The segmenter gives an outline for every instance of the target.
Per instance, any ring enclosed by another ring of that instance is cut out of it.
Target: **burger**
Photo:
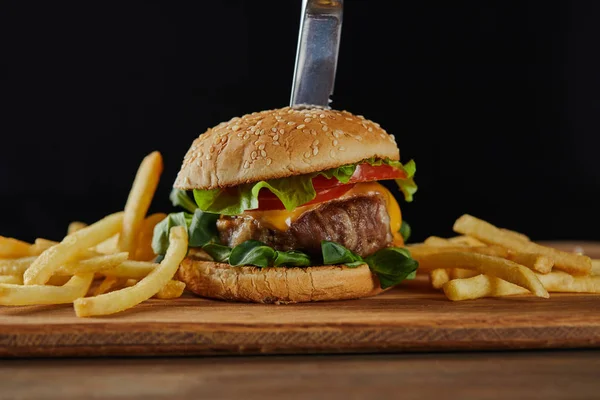
[[[153,248],[156,254],[164,254],[168,246],[168,229],[178,225],[188,227],[190,248],[176,275],[189,290],[202,297],[244,302],[285,303],[350,299],[373,296],[415,275],[418,264],[404,247],[404,239],[400,231],[406,229],[398,203],[391,192],[378,181],[395,180],[406,201],[410,201],[417,188],[414,181],[415,164],[412,160],[403,166],[395,139],[376,123],[350,112],[319,108],[286,108],[258,112],[234,118],[209,129],[194,141],[186,155],[170,196],[174,205],[186,210],[171,214],[154,229]]]

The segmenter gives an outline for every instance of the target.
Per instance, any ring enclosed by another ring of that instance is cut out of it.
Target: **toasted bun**
[[[399,151],[393,136],[388,134],[378,124],[348,112],[315,108],[297,109],[287,108],[258,112],[234,118],[206,131],[195,140],[185,157],[174,186],[180,189],[212,189],[321,171],[373,157],[399,160]]]
[[[242,302],[273,303],[290,303],[333,300],[353,299],[377,295],[383,291],[380,287],[379,282],[366,265],[355,268],[350,268],[338,266],[329,266],[298,268],[277,268],[233,267],[227,264],[199,260],[189,256],[181,264],[178,271],[178,278],[185,283],[187,289],[203,297]]]

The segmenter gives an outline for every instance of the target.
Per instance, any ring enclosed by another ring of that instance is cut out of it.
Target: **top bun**
[[[211,189],[235,186],[241,184],[311,173],[358,162],[371,157],[399,160],[400,155],[394,137],[381,128],[379,124],[348,112],[316,108],[284,108],[257,112],[234,118],[209,129],[195,140],[184,158],[183,164],[173,187],[186,190],[197,189]]]

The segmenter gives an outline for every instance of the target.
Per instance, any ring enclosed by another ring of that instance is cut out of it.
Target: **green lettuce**
[[[238,215],[247,210],[252,210],[258,208],[258,196],[261,189],[267,189],[277,196],[287,210],[292,210],[314,199],[317,195],[311,180],[320,174],[328,179],[336,179],[342,183],[348,183],[355,171],[358,164],[365,162],[375,166],[385,164],[403,170],[408,177],[395,180],[408,202],[413,201],[413,194],[418,190],[413,178],[416,171],[416,166],[413,160],[404,165],[398,161],[372,158],[364,160],[359,163],[347,165],[312,174],[307,174],[272,180],[240,185],[233,188],[205,190],[194,190],[194,198],[198,207],[208,213],[227,215]],[[178,202],[173,201],[174,205],[188,205],[185,198],[174,197]]]

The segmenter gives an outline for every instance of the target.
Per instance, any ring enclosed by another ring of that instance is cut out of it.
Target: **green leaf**
[[[357,267],[364,263],[363,259],[358,255],[338,243],[324,240],[321,243],[322,252],[324,265],[335,265],[342,264],[352,268],[353,267]]]
[[[210,255],[213,260],[217,262],[228,262],[231,251],[229,247],[215,243],[208,243],[201,247],[206,253]]]
[[[229,258],[229,263],[233,266],[239,266],[252,265],[260,267],[266,267],[272,265],[276,257],[276,253],[274,249],[260,241],[252,240],[248,240],[238,245],[232,249]]]
[[[188,225],[191,221],[192,215],[182,212],[178,213],[174,213],[170,214],[163,220],[155,226],[152,242],[152,247],[155,254],[160,255],[165,255],[169,244],[169,232],[172,227],[177,226],[184,226],[187,230]]]
[[[279,267],[285,266],[288,267],[292,266],[299,267],[308,266],[312,265],[310,257],[306,254],[302,252],[298,251],[288,251],[286,252],[276,251],[276,256],[272,266]]]
[[[411,235],[411,228],[409,224],[404,220],[402,220],[402,223],[399,232],[401,235],[405,243],[407,242]]]
[[[379,278],[380,284],[383,289],[394,286],[404,280],[414,278],[418,266],[418,262],[411,258],[409,251],[403,248],[393,247],[388,247],[378,251],[372,255],[367,257],[366,260],[372,270]]]
[[[180,207],[190,213],[194,213],[197,208],[198,208],[194,201],[190,198],[186,191],[177,188],[173,188],[171,192],[169,197],[174,207]]]
[[[204,190],[193,190],[194,198],[198,207],[208,213],[227,215],[238,215],[247,210],[253,210],[259,207],[258,196],[261,189],[267,189],[277,196],[287,210],[292,210],[316,198],[316,192],[311,180],[318,175],[322,175],[329,179],[335,178],[342,183],[348,183],[355,171],[358,164],[365,163],[372,165],[389,165],[403,170],[408,178],[396,180],[407,201],[412,201],[412,195],[416,192],[417,187],[413,179],[415,171],[415,164],[412,160],[405,165],[395,160],[371,158],[354,164],[350,164],[312,174],[307,174],[272,180],[240,185],[232,188]]]
[[[324,176],[328,179],[335,177],[338,181],[345,184],[349,182],[350,179],[356,170],[357,164],[350,164],[320,172],[320,174]]]
[[[395,180],[399,188],[404,195],[406,202],[413,202],[413,196],[417,191],[418,188],[414,180],[414,176],[416,172],[416,165],[414,161],[415,160],[411,160],[403,167],[408,177],[401,179],[397,179]]]
[[[196,209],[190,222],[188,230],[189,243],[189,247],[200,247],[214,240],[219,236],[216,228],[216,222],[219,218],[219,214],[214,214],[206,213],[199,209]]]

